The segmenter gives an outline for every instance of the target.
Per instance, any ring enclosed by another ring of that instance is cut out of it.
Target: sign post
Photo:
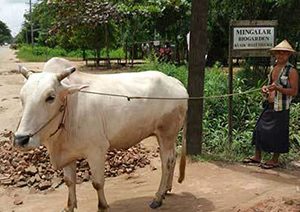
[[[232,96],[233,92],[233,58],[258,57],[270,57],[269,53],[267,50],[273,47],[275,43],[276,29],[278,21],[274,20],[239,20],[235,21],[231,20],[229,28],[229,57],[228,64],[229,68],[228,81],[228,95],[229,93],[228,102],[228,140],[230,145],[232,142],[232,138],[233,106],[233,100]]]

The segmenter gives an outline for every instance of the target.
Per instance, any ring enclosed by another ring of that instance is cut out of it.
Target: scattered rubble
[[[54,189],[60,186],[63,182],[63,174],[62,170],[55,170],[52,168],[46,148],[42,146],[33,150],[26,152],[21,152],[13,148],[10,140],[11,132],[5,131],[0,133],[0,185],[11,187],[23,187],[27,186],[40,191],[50,189]],[[123,174],[130,174],[139,167],[144,167],[151,163],[147,156],[157,155],[157,152],[151,152],[147,150],[140,144],[126,150],[119,150],[109,151],[107,154],[107,159],[105,165],[105,177],[114,177]],[[77,183],[81,183],[90,179],[90,172],[88,164],[86,160],[82,159],[82,160],[77,161]],[[16,204],[22,204],[21,201],[16,201]]]
[[[255,204],[255,205],[247,209],[239,210],[237,211],[242,212],[252,212],[275,211],[285,211],[296,212],[300,211],[300,199],[294,198],[288,198],[276,199],[272,197],[271,197]]]

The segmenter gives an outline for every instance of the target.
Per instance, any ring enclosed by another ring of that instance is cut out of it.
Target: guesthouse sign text
[[[230,56],[234,58],[245,57],[267,57],[271,55],[268,50],[275,46],[274,45],[276,40],[276,30],[278,23],[276,20],[234,20],[230,22],[230,31],[229,46]]]
[[[233,28],[233,49],[241,49],[239,50],[246,49],[269,49],[273,47],[274,45],[274,27],[237,27]]]

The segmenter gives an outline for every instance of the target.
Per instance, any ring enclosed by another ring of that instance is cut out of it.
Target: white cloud
[[[0,0],[0,6],[1,4],[0,11],[0,20],[6,24],[11,31],[12,35],[14,36],[18,34],[24,21],[24,16],[25,10],[29,11],[29,3],[28,5],[29,0]],[[36,3],[36,0],[31,1]]]

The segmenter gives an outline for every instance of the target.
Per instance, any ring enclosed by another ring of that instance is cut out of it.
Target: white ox
[[[87,158],[92,174],[92,183],[98,194],[98,205],[99,211],[106,211],[108,207],[104,193],[104,166],[107,150],[112,149],[126,149],[136,144],[142,140],[152,135],[156,136],[159,144],[162,167],[162,174],[159,188],[150,207],[155,208],[160,206],[166,193],[171,190],[176,159],[175,152],[175,144],[178,133],[184,123],[187,107],[187,100],[133,99],[129,100],[122,97],[97,95],[83,92],[88,91],[131,96],[179,98],[187,98],[188,94],[183,85],[176,79],[159,72],[151,71],[136,73],[129,73],[96,75],[79,72],[72,73],[76,70],[67,60],[59,58],[52,58],[45,65],[42,73],[33,73],[20,66],[22,74],[28,79],[21,90],[21,97],[23,108],[23,114],[14,139],[15,146],[25,150],[45,145],[49,153],[51,162],[54,168],[63,168],[64,174],[64,179],[69,191],[66,211],[73,211],[77,206],[75,187],[76,179],[76,159]],[[185,161],[185,151],[183,151],[180,164],[180,175],[178,181],[182,181],[184,177]]]

